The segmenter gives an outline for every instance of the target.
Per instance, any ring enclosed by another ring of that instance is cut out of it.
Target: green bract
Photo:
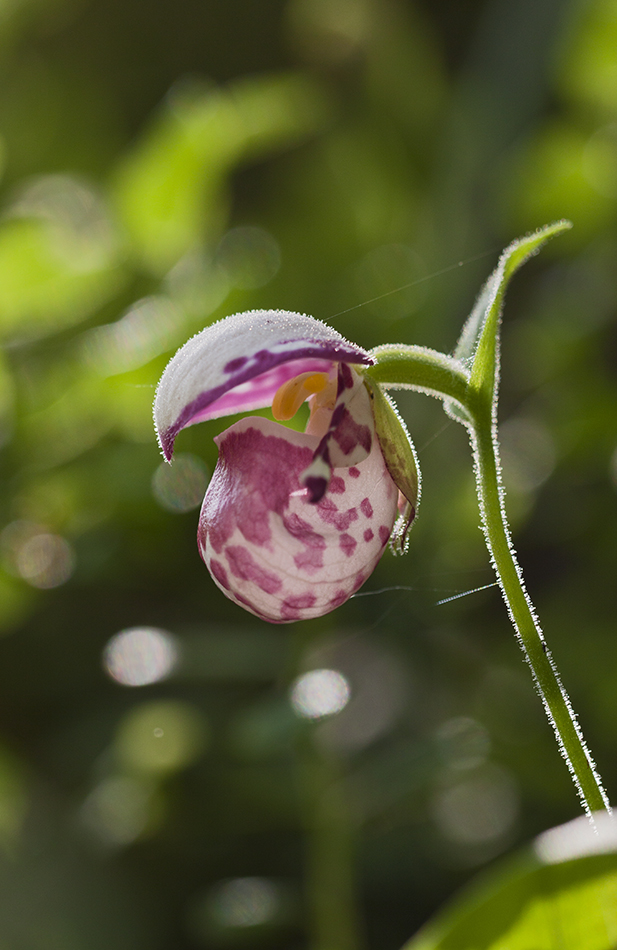
[[[375,422],[375,427],[382,453],[391,476],[400,492],[406,500],[389,542],[394,553],[404,553],[407,548],[409,530],[415,519],[420,496],[420,475],[415,450],[406,427],[391,399],[368,377],[367,382],[373,401],[373,411]]]

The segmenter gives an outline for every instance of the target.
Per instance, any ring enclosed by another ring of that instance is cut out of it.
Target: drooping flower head
[[[373,362],[370,354],[313,317],[282,311],[253,311],[229,316],[193,337],[172,358],[159,382],[154,405],[155,425],[165,459],[171,461],[175,438],[182,428],[209,419],[271,406],[275,420],[290,420],[306,400],[311,414],[304,434],[261,416],[246,416],[216,438],[220,456],[200,512],[198,548],[216,583],[229,598],[271,623],[318,617],[343,603],[359,588],[373,570],[390,537],[400,508],[409,527],[417,502],[417,472],[406,432],[403,444],[395,430],[403,425],[380,390],[367,388],[360,370]],[[376,415],[383,430],[376,433]]]

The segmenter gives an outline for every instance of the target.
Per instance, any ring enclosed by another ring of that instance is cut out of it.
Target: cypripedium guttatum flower
[[[230,599],[267,621],[281,623],[321,616],[346,601],[370,575],[391,538],[397,517],[399,546],[414,517],[419,495],[416,459],[408,435],[389,399],[362,373],[373,361],[369,352],[345,340],[338,332],[310,316],[283,311],[253,311],[229,316],[198,333],[179,350],[165,369],[157,390],[154,407],[155,423],[164,458],[171,462],[175,438],[183,428],[205,420],[271,406],[275,421],[259,416],[246,416],[216,437],[219,460],[202,504],[198,532],[198,548],[216,584]],[[304,433],[281,424],[291,419],[306,400],[311,413]]]

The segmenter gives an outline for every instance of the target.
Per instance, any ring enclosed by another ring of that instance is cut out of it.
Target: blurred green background
[[[424,477],[422,509],[406,558],[386,556],[360,596],[322,620],[270,628],[226,601],[208,577],[195,545],[198,508],[216,459],[214,422],[182,432],[173,468],[162,467],[150,420],[154,388],[169,355],[193,333],[227,313],[266,306],[312,313],[362,345],[412,341],[448,351],[502,247],[518,235],[565,216],[575,225],[517,277],[507,299],[503,335],[502,440],[509,513],[530,592],[610,794],[617,795],[616,610],[617,545],[617,0],[208,0],[150,4],[113,0],[5,0],[0,6],[0,328],[1,556],[0,586],[0,947],[10,950],[196,950],[201,947],[304,947],[332,881],[355,894],[362,940],[377,950],[395,950],[474,872],[543,829],[579,814],[575,795],[495,587],[440,605],[442,599],[493,581],[480,531],[466,436],[432,399],[405,393],[398,401],[419,451]],[[322,668],[338,675],[302,680],[296,678]]]

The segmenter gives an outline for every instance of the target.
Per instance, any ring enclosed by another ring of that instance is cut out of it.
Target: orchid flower
[[[196,334],[172,357],[158,385],[154,406],[155,425],[165,460],[171,461],[176,436],[183,428],[202,421],[271,406],[275,421],[259,416],[246,416],[215,438],[220,456],[201,508],[198,532],[198,549],[214,580],[226,596],[263,619],[278,623],[321,616],[346,601],[370,576],[394,531],[393,544],[402,549],[418,503],[418,478],[415,454],[404,426],[388,397],[362,374],[362,369],[374,362],[369,352],[345,340],[338,332],[312,317],[284,311],[252,311],[227,317]],[[305,433],[280,424],[291,419],[306,400],[311,413]]]

